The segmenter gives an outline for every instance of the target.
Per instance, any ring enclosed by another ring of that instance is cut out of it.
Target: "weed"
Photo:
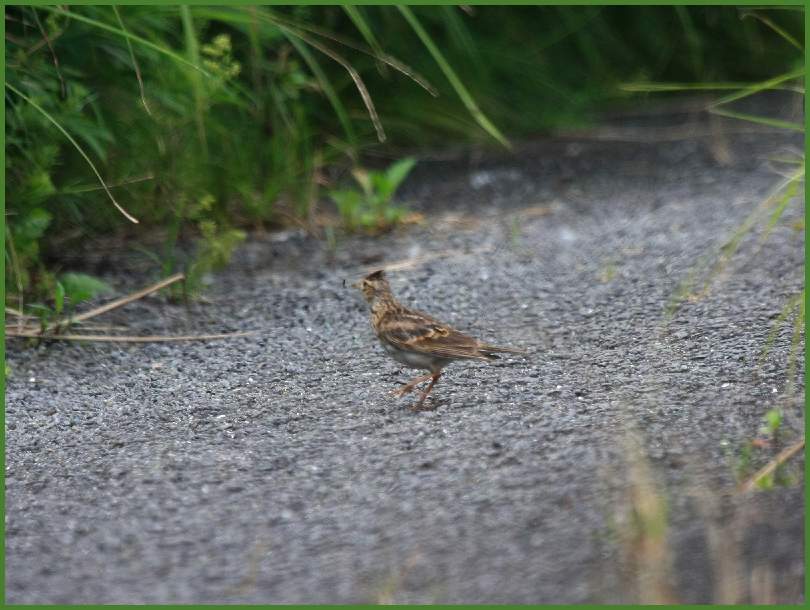
[[[789,435],[784,428],[783,412],[778,408],[770,408],[762,417],[763,425],[758,429],[759,436],[743,442],[739,450],[734,469],[736,479],[742,490],[756,489],[763,490],[796,485],[798,476],[787,463],[804,444],[804,438],[802,437],[773,457],[772,450],[783,445],[785,437]]]
[[[780,410],[772,407],[772,409],[768,410],[763,417],[764,424],[760,429],[760,433],[767,436],[775,442],[782,424],[782,414]]]
[[[51,280],[52,292],[48,300],[50,304],[42,303],[33,303],[27,304],[22,311],[21,321],[25,315],[31,316],[39,321],[41,332],[63,317],[64,313],[74,310],[76,306],[83,302],[112,291],[111,287],[103,281],[95,277],[80,273],[66,273],[55,279]],[[60,331],[66,330],[67,326],[60,323]]]
[[[612,261],[608,261],[599,273],[598,277],[601,283],[608,283],[612,281],[615,277],[617,272],[617,268],[616,263]]]
[[[351,174],[361,189],[334,189],[329,191],[329,195],[335,203],[345,228],[350,231],[365,230],[381,231],[389,229],[402,221],[408,210],[393,204],[393,196],[417,162],[411,157],[399,160],[383,171],[376,171],[357,168]]]
[[[187,273],[185,289],[192,294],[199,292],[206,280],[206,275],[215,270],[220,269],[228,263],[234,250],[245,239],[246,233],[239,229],[219,227],[213,221],[203,220],[198,225],[202,238],[199,243],[195,257]]]

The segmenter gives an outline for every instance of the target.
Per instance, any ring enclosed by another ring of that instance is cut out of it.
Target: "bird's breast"
[[[387,353],[398,362],[412,368],[431,370],[436,363],[436,357],[426,354],[403,350],[383,340],[379,341]]]

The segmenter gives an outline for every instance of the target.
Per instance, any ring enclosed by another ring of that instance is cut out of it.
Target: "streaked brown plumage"
[[[383,271],[378,270],[353,285],[362,291],[371,309],[371,324],[385,351],[399,362],[413,368],[429,370],[431,374],[415,378],[394,393],[400,396],[410,393],[420,382],[431,381],[414,408],[419,409],[441,375],[442,369],[454,360],[469,359],[489,361],[497,359],[496,353],[526,354],[520,350],[489,345],[462,333],[424,313],[405,307],[395,299]]]

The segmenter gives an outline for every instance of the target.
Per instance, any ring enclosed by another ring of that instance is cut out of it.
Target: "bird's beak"
[[[349,283],[349,287],[357,289],[361,288],[360,287],[360,281],[358,281],[350,284]],[[347,280],[344,278],[342,282],[344,288],[347,286]]]

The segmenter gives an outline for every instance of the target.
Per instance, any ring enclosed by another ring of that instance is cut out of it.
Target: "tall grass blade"
[[[327,76],[309,50],[300,39],[287,30],[282,28],[282,32],[298,53],[307,65],[319,84],[334,110],[337,117],[342,126],[347,138],[354,148],[357,143],[357,139],[346,109]]]
[[[804,67],[800,68],[758,83],[748,85],[742,90],[738,92],[722,98],[713,103],[711,106],[715,107],[728,104],[730,102],[745,98],[765,90],[771,90],[782,83],[803,77],[805,72]]]
[[[151,116],[152,114],[147,102],[145,95],[145,91],[141,72],[139,64],[135,57],[131,43],[130,38],[126,36],[125,40],[135,72],[137,81],[139,86],[141,101],[147,113]],[[112,5],[117,20],[122,31],[126,32],[126,28],[124,24],[117,6],[116,5]]]
[[[737,91],[749,87],[751,83],[739,82],[690,83],[654,83],[638,82],[636,83],[625,83],[619,86],[620,90],[628,92],[664,92],[687,91],[701,91],[732,90]],[[769,90],[779,90],[800,93],[804,93],[804,88],[799,86],[786,86],[777,85],[769,87]]]
[[[189,74],[195,106],[195,122],[198,136],[204,156],[207,160],[208,154],[208,148],[205,124],[205,92],[198,72],[194,71]],[[182,22],[187,54],[189,63],[199,68],[200,64],[199,44],[197,38],[189,5],[180,5],[179,9]]]
[[[7,223],[4,228],[5,240],[5,244],[6,263],[11,265],[17,290],[17,298],[19,311],[22,313],[24,310],[24,290],[22,272],[14,244],[13,235]],[[19,327],[22,328],[23,321],[21,317],[18,320]],[[3,279],[5,289],[5,275]]]
[[[760,240],[764,242],[769,236],[773,229],[776,225],[790,202],[796,197],[800,183],[804,177],[804,168],[802,167],[790,180],[781,198],[779,199]]]
[[[799,312],[794,322],[794,326],[790,352],[788,362],[788,380],[790,393],[792,392],[794,381],[796,378],[796,372],[798,356],[800,352],[801,339],[805,329],[805,309],[806,305],[805,292],[803,289],[801,296],[799,307]]]
[[[787,319],[793,311],[797,309],[804,300],[805,292],[803,291],[789,299],[773,322],[764,346],[758,358],[758,364],[761,364],[767,357],[774,343],[778,332],[781,326]]]
[[[804,51],[803,45],[791,35],[767,16],[753,11],[747,11],[741,14],[741,20],[750,17],[758,20],[765,25],[770,28],[790,44],[800,51]]]
[[[307,32],[323,37],[347,47],[373,57],[376,61],[381,62],[411,79],[436,98],[438,93],[431,83],[424,77],[402,62],[381,50],[378,52],[373,49],[366,48],[353,42],[345,37],[321,28],[287,18],[274,13],[266,13],[261,16],[272,23],[278,28],[286,26],[299,32]]]
[[[42,24],[36,9],[32,7],[31,10],[38,28],[43,38],[46,43],[51,54],[55,70],[60,83],[60,92],[63,99],[66,99],[67,95],[67,88],[59,63],[59,61],[54,49],[50,38]]]
[[[441,15],[448,32],[448,37],[453,43],[457,47],[471,60],[481,64],[481,56],[472,34],[461,17],[457,6],[446,5],[441,7]]]
[[[511,150],[511,144],[479,108],[473,97],[448,63],[439,49],[408,6],[397,5],[398,10],[402,13],[406,20],[432,56],[460,98],[467,109],[481,127],[506,148]]]
[[[342,5],[342,8],[374,53],[379,56],[384,55],[381,45],[374,34],[372,29],[365,19],[361,11],[361,7],[350,5]],[[384,75],[387,73],[385,64],[379,60],[377,63],[379,72]]]
[[[362,79],[356,69],[344,58],[336,52],[308,36],[286,26],[281,26],[282,30],[297,38],[326,55],[341,65],[348,72],[360,94],[369,114],[370,119],[377,133],[378,141],[385,142],[386,136],[370,95]],[[296,45],[296,48],[300,51],[300,47]]]
[[[804,133],[804,125],[779,119],[743,113],[723,108],[714,107],[709,109],[709,112],[715,115],[738,119],[779,129],[785,129]]]

